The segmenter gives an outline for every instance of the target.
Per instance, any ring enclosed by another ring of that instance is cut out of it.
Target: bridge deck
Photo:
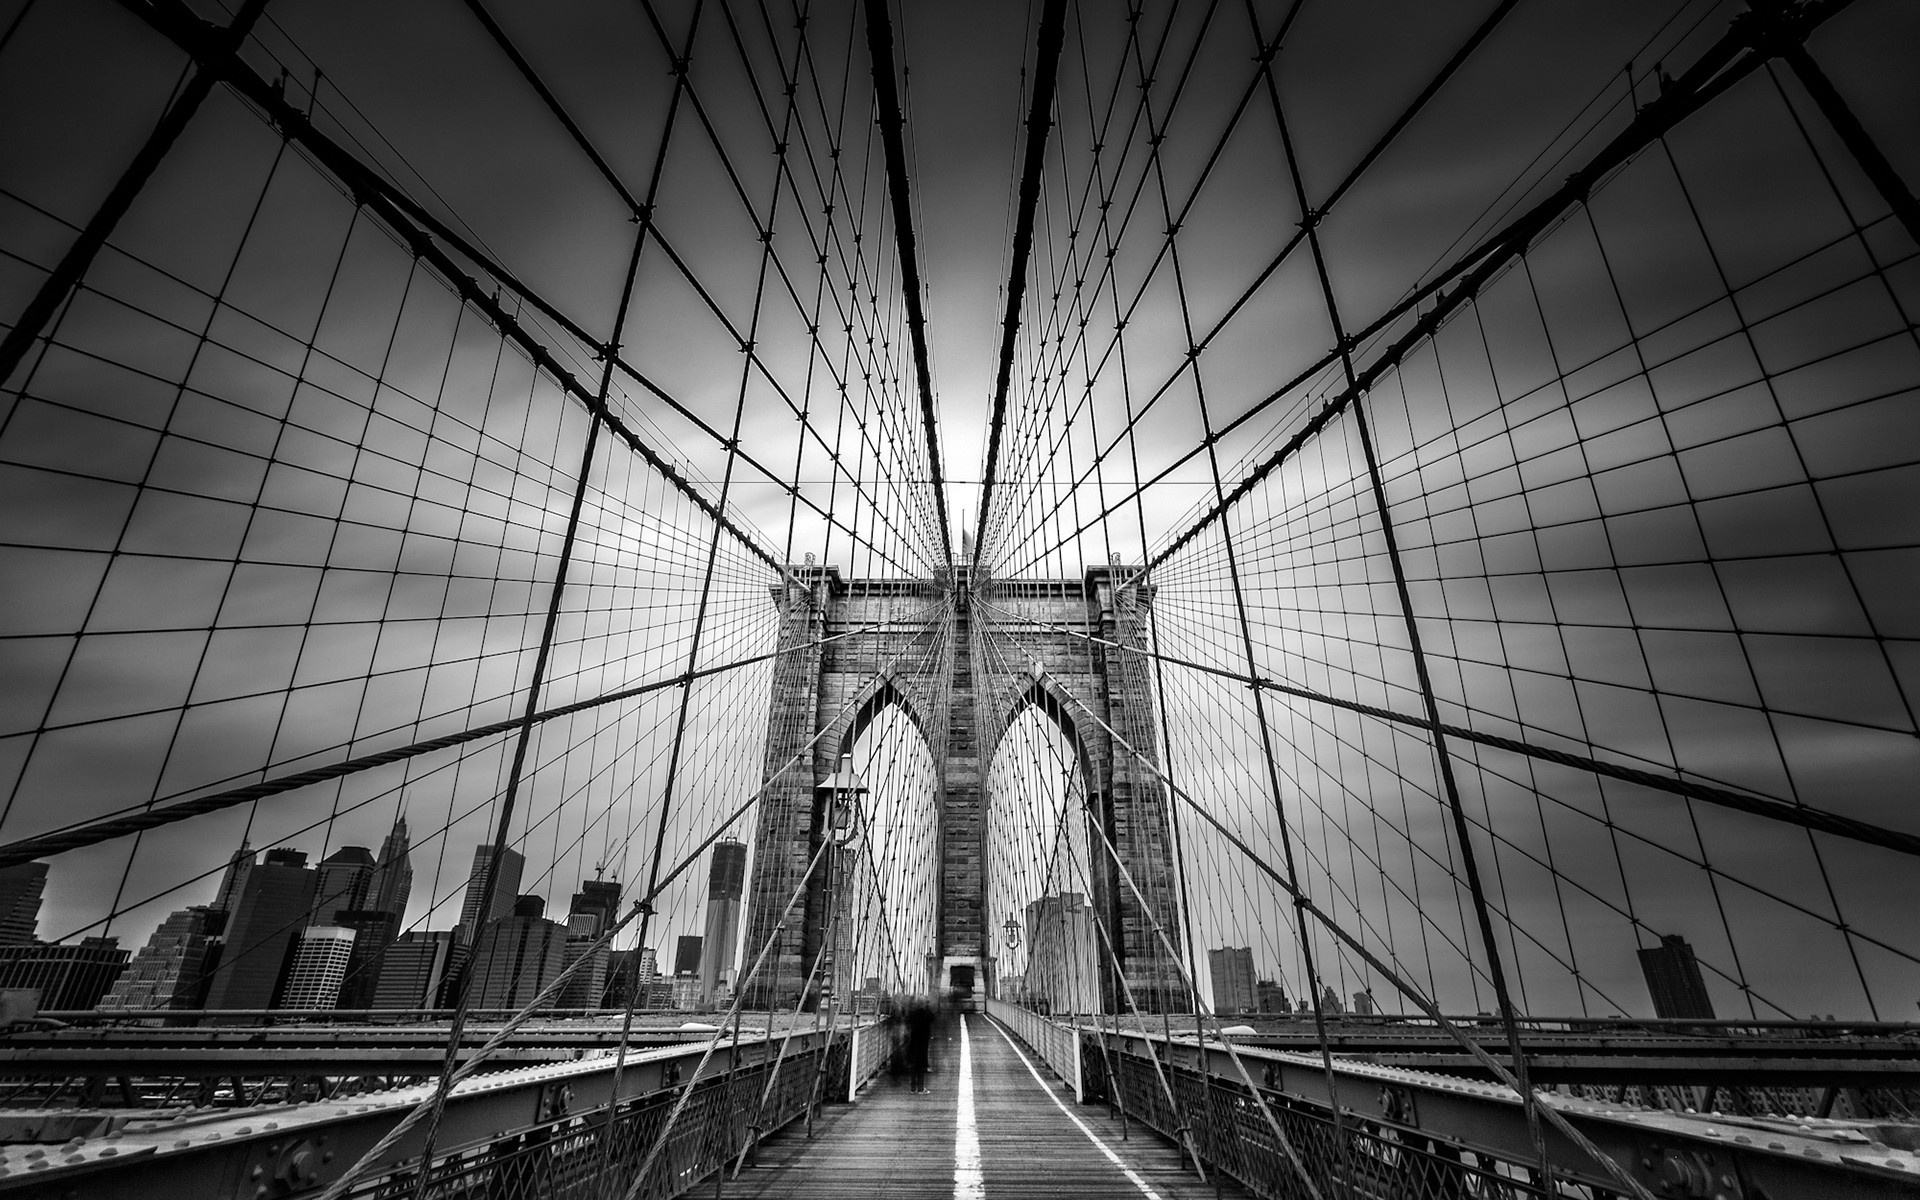
[[[1039,1060],[983,1015],[945,1022],[936,1032],[928,1093],[911,1093],[904,1078],[878,1077],[854,1106],[826,1109],[810,1141],[799,1126],[764,1143],[755,1163],[725,1188],[729,1196],[808,1198],[885,1197],[924,1198],[1161,1197],[1170,1200],[1246,1194],[1230,1184],[1220,1193],[1202,1182],[1166,1141],[1136,1125],[1124,1140],[1120,1120],[1097,1106],[1079,1106]]]

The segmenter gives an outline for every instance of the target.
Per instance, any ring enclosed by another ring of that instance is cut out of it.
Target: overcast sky
[[[582,410],[247,105],[218,88],[122,224],[47,348],[9,380],[0,443],[5,486],[6,838],[518,715],[589,423]],[[1913,532],[1914,249],[1796,83],[1760,73],[1614,177],[1368,398],[1444,719],[1908,829],[1914,752]],[[1073,576],[1110,552],[1137,563],[1289,436],[1343,381],[1335,364],[1275,397],[1333,345],[1321,281],[1304,249],[1264,276],[1303,219],[1256,56],[1286,5],[1148,7],[1133,45],[1121,6],[1071,7],[995,512],[997,572]],[[799,59],[791,6],[705,3],[625,326],[608,405],[634,435],[732,513],[773,558],[819,555],[851,576],[931,575],[938,552],[858,7],[814,3]],[[1674,930],[1698,943],[1722,1010],[1910,1014],[1916,974],[1909,864],[1885,852],[1502,761],[1462,762],[1463,793],[1491,830],[1483,856],[1537,1009],[1647,1010],[1630,951]],[[463,4],[275,1],[246,58],[326,131],[598,340],[610,337],[636,233],[630,210]],[[1738,4],[1524,0],[1319,225],[1331,286],[1348,330],[1363,328],[1468,246],[1557,185],[1728,27]],[[950,534],[978,511],[1037,11],[1000,1],[895,7]],[[1168,562],[1157,581],[1163,651],[1410,713],[1422,706],[1352,419],[1345,417],[1247,499],[1232,521],[1250,606],[1251,664],[1216,530]],[[546,724],[513,828],[553,906],[600,863],[634,884],[691,849],[761,782],[768,665],[676,687]],[[711,525],[696,505],[611,435],[599,442],[544,707],[771,652],[779,635],[767,563],[725,534],[705,589]],[[1415,734],[1275,699],[1282,795],[1311,891],[1458,1008],[1482,1003],[1464,961],[1478,954],[1429,750]],[[422,848],[411,922],[450,925],[472,845],[488,835],[511,744],[498,739],[56,859],[41,936],[103,928],[136,945],[169,909],[205,899],[232,844],[375,845],[403,803]],[[4,1],[1,18],[0,238],[0,317],[10,321],[137,148],[181,78],[182,58],[117,4]],[[1486,5],[1304,4],[1274,71],[1309,207],[1317,207],[1486,15]],[[632,196],[647,196],[694,4],[488,2],[491,13]],[[1246,695],[1177,668],[1163,680],[1175,778],[1273,863],[1281,858],[1270,777]],[[1810,43],[1898,171],[1920,177],[1912,7],[1862,0]],[[1263,974],[1300,971],[1272,884],[1213,835],[1195,835],[1197,942],[1253,945]],[[601,381],[594,350],[506,291],[506,305],[589,391]],[[698,927],[702,872],[668,894],[655,945]],[[1200,438],[1258,410],[1218,443],[1219,481]],[[1343,992],[1380,982],[1336,961]],[[1357,347],[1363,368],[1407,321]],[[1138,502],[1092,517],[1164,469]],[[1162,253],[1173,210],[1180,271]],[[779,82],[800,63],[791,115]]]

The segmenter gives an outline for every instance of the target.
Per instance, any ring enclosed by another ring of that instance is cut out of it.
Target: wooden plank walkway
[[[1002,1200],[1095,1197],[1129,1200],[1210,1200],[1216,1194],[1238,1198],[1247,1194],[1230,1184],[1217,1194],[1211,1181],[1203,1185],[1168,1142],[1135,1124],[1124,1141],[1119,1119],[1100,1106],[1080,1106],[1043,1063],[990,1019],[978,1014],[946,1019],[936,1030],[928,1093],[910,1093],[904,1078],[876,1077],[854,1105],[825,1108],[810,1141],[798,1123],[764,1143],[755,1163],[724,1188],[726,1197],[833,1198],[890,1197],[905,1200]]]

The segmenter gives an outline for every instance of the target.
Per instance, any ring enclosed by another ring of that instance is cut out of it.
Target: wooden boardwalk
[[[810,1141],[797,1123],[759,1148],[758,1161],[725,1187],[725,1196],[835,1200],[866,1197],[969,1200],[1070,1197],[1179,1200],[1246,1195],[1230,1184],[1217,1194],[1211,1182],[1202,1185],[1169,1143],[1135,1124],[1124,1140],[1120,1121],[1100,1106],[1076,1106],[1070,1093],[1033,1054],[984,1015],[950,1018],[937,1027],[928,1093],[910,1093],[904,1078],[877,1077],[854,1105],[826,1108]]]

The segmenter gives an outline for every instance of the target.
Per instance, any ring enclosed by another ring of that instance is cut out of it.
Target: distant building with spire
[[[410,859],[410,841],[408,828],[404,816],[398,816],[380,847],[365,906],[369,910],[389,913],[399,922],[403,922],[410,897],[413,875]]]
[[[235,908],[249,873],[256,863],[256,856],[244,838],[231,857],[213,902],[209,907],[216,911],[231,913]]]

